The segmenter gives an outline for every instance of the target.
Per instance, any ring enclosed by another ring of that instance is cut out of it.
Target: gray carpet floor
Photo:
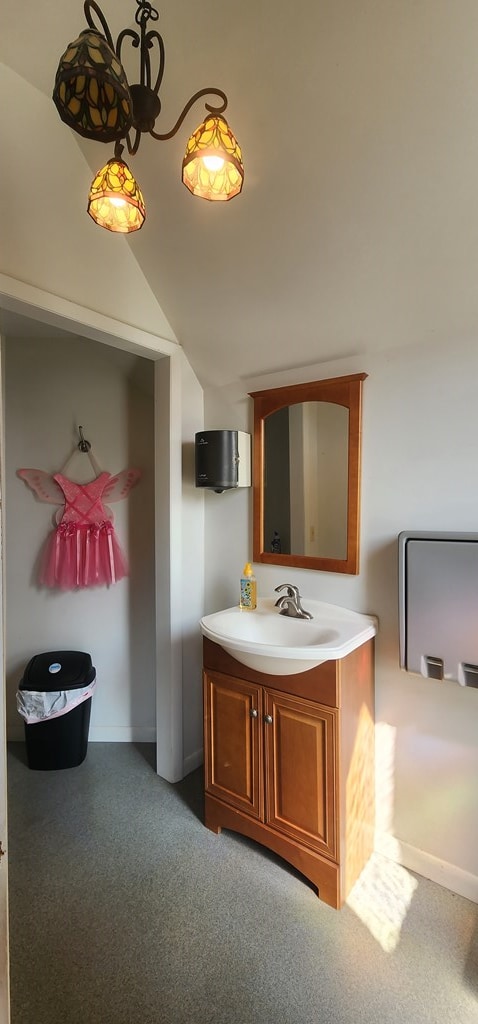
[[[158,778],[153,770],[154,748],[149,745],[89,743],[87,759],[79,768],[49,772],[29,771],[23,744],[10,744],[8,758],[11,988],[12,1024],[339,1024],[478,1024],[478,906],[430,882],[376,858],[358,886],[349,905],[336,912],[318,900],[313,889],[297,872],[262,848],[232,833],[212,834],[202,824],[202,771],[197,771],[175,787]]]

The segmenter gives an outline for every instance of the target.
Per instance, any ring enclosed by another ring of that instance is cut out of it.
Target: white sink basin
[[[375,617],[362,614],[336,606],[303,598],[303,607],[313,615],[311,620],[295,618],[281,615],[273,599],[259,599],[257,609],[250,611],[234,607],[204,616],[200,621],[202,634],[219,645],[242,664],[267,674],[288,675],[306,671],[326,661],[342,658],[376,634],[377,630],[377,621]]]

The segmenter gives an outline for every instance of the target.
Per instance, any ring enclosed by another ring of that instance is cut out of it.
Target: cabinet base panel
[[[280,835],[264,823],[255,820],[207,794],[205,794],[205,826],[217,834],[224,828],[240,833],[266,847],[289,863],[308,879],[317,888],[319,899],[335,909],[340,909],[344,901],[341,895],[340,870],[338,865],[303,847],[290,838]]]

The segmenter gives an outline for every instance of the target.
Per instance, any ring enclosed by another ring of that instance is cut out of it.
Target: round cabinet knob
[[[255,709],[251,709],[249,713],[251,718],[257,718],[258,716],[258,711]]]
[[[264,717],[264,721],[268,724],[272,724],[273,720],[273,718],[271,715],[267,714]]]

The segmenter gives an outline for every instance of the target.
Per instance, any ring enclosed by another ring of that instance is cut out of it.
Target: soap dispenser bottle
[[[257,583],[253,571],[251,563],[246,563],[240,582],[240,609],[254,610],[257,605]]]

